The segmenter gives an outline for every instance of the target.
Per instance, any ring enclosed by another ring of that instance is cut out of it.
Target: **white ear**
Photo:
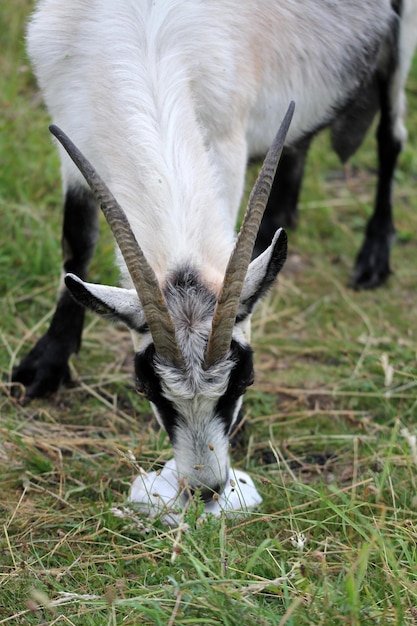
[[[236,321],[239,322],[244,320],[247,316],[251,314],[256,304],[266,293],[272,285],[283,266],[286,259],[287,251],[287,236],[285,231],[281,228],[276,231],[270,246],[259,256],[250,263],[243,287]]]
[[[74,274],[67,274],[65,277],[65,283],[68,289],[75,300],[85,307],[105,318],[109,319],[114,322],[120,322],[126,325],[129,329],[144,332],[146,325],[145,317],[139,299],[135,290],[88,283],[83,281]]]

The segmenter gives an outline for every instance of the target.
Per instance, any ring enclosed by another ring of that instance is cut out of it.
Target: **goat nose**
[[[186,495],[190,498],[194,497],[198,494],[200,499],[207,503],[219,496],[223,489],[222,485],[218,484],[208,487],[198,485],[194,487],[189,486],[186,491]]]

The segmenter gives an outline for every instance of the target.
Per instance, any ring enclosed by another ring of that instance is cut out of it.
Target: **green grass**
[[[416,269],[417,243],[417,63],[408,81],[409,141],[396,174],[395,213],[398,236],[392,257],[393,275],[386,286],[373,292],[353,292],[346,286],[372,205],[376,146],[371,136],[345,171],[330,151],[326,134],[317,139],[309,157],[301,203],[299,230],[289,233],[290,255],[276,289],[257,311],[253,326],[257,379],[247,396],[245,442],[233,451],[233,464],[251,473],[264,499],[262,507],[244,519],[198,519],[198,511],[190,510],[185,517],[188,528],[168,529],[158,520],[150,521],[124,509],[130,482],[138,472],[129,450],[147,471],[172,456],[167,436],[157,430],[146,403],[135,395],[132,382],[132,354],[129,335],[88,316],[82,352],[71,361],[75,385],[22,408],[9,394],[9,371],[46,328],[54,306],[60,267],[61,192],[58,160],[47,131],[48,122],[24,53],[23,30],[31,2],[6,2],[0,13],[0,299],[0,365],[2,376],[0,403],[0,624],[151,625],[334,625],[417,624],[417,453],[415,440],[417,407]],[[92,281],[115,282],[111,236],[103,224],[99,248],[91,272]]]

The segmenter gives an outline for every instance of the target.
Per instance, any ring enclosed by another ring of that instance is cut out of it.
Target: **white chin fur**
[[[181,521],[184,504],[181,494],[175,459],[171,459],[167,462],[162,470],[157,472],[144,473],[138,476],[133,482],[130,490],[129,501],[136,504],[137,508],[152,518],[160,515],[164,523],[170,526],[177,526]],[[230,477],[223,492],[217,500],[212,500],[205,504],[203,515],[212,514],[218,517],[223,512],[229,515],[233,514],[242,515],[262,503],[262,499],[249,475],[242,471],[230,467]]]

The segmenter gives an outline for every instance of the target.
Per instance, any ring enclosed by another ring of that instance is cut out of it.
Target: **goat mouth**
[[[210,487],[206,487],[197,483],[195,487],[187,486],[184,490],[184,495],[187,501],[197,498],[205,503],[209,503],[213,500],[218,500],[220,496],[224,490],[225,485],[220,483]]]
[[[201,480],[201,483],[194,475],[194,479],[192,482],[186,478],[179,481],[179,485],[182,499],[186,503],[195,500],[201,501],[207,504],[213,501],[219,500],[225,490],[228,481],[229,469],[225,471],[226,477],[224,480],[220,479],[209,484]]]

